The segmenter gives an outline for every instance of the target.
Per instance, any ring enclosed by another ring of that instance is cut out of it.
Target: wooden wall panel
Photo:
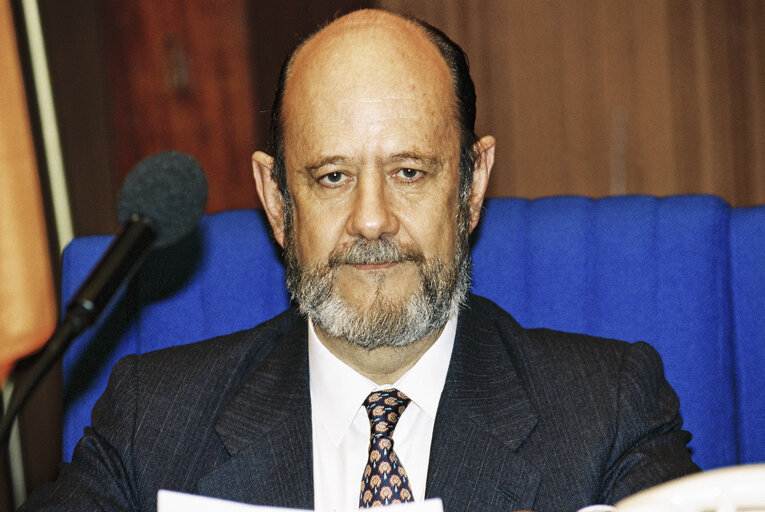
[[[113,0],[106,3],[107,46],[109,82],[112,101],[117,172],[121,179],[141,157],[158,150],[175,149],[193,154],[206,170],[210,184],[208,211],[254,207],[257,201],[250,169],[249,156],[261,136],[256,131],[254,86],[250,67],[248,15],[245,0],[178,2],[157,2],[153,0],[138,0],[127,2]]]
[[[739,205],[765,202],[765,127],[765,40],[765,4],[759,0],[570,0],[563,2],[548,0],[376,0],[379,5],[413,11],[445,30],[468,50],[479,95],[478,131],[498,136],[498,159],[489,194],[531,197],[560,194],[602,195],[628,193],[672,194],[690,192],[716,193]],[[210,211],[257,205],[249,169],[249,154],[264,145],[276,77],[281,59],[293,42],[336,13],[375,3],[371,0],[325,0],[305,4],[294,0],[281,3],[206,0],[169,2],[74,0],[65,3],[41,0],[56,82],[77,235],[114,229],[114,197],[124,174],[147,152],[175,147],[199,157],[211,180]]]
[[[103,38],[106,28],[102,23],[102,1],[98,0],[38,0],[44,34],[62,149],[75,234],[80,236],[115,231],[118,225],[116,218],[116,194],[120,184],[115,169],[112,141],[113,134],[107,84],[105,52]]]
[[[115,231],[116,194],[125,175],[139,159],[154,151],[173,148],[188,152],[200,160],[208,174],[211,193],[208,211],[258,206],[251,177],[250,155],[265,144],[273,93],[281,61],[296,39],[310,32],[336,13],[371,4],[371,0],[318,0],[308,3],[291,1],[281,3],[213,0],[175,0],[171,2],[103,0],[39,0],[46,37],[76,233],[82,235]]]
[[[738,196],[749,198],[748,204],[765,202],[765,3],[760,0],[742,0],[732,4],[733,10],[728,35],[734,41],[731,53],[737,57],[737,71],[732,96],[735,103],[734,131],[733,142],[735,149],[737,168],[736,183]]]
[[[647,0],[635,3],[629,0],[477,0],[467,5],[459,0],[378,0],[378,5],[415,13],[446,31],[468,51],[479,96],[478,130],[498,137],[497,161],[489,195],[532,197],[563,194],[603,195],[629,193],[672,194],[713,192],[738,205],[765,203],[764,122],[765,4],[758,0]]]
[[[748,187],[756,192],[753,196],[755,201],[765,202],[765,193],[763,185],[765,181],[765,3],[760,0],[749,0],[746,4],[744,16],[746,20],[743,31],[745,40],[746,56],[746,74],[745,83],[748,99],[749,124],[751,128],[742,144],[751,149],[751,157],[748,167],[751,171],[748,175]]]

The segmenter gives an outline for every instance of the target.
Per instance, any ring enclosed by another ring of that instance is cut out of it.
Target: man
[[[664,379],[659,358],[651,347],[543,330],[525,330],[492,302],[467,294],[469,270],[468,236],[477,224],[494,157],[494,138],[474,136],[475,98],[462,50],[430,26],[383,11],[363,10],[342,17],[309,38],[286,60],[275,102],[271,152],[253,154],[254,173],[258,191],[277,243],[284,248],[289,288],[300,311],[291,310],[251,330],[200,343],[122,360],[115,368],[107,390],[94,409],[93,422],[58,482],[37,492],[27,505],[30,511],[49,503],[57,510],[152,510],[160,487],[261,504],[334,510],[439,496],[446,510],[574,510],[593,503],[611,503],[654,484],[698,470],[690,459],[674,393]]]

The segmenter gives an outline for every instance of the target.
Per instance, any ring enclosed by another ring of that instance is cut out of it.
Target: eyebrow
[[[415,152],[400,152],[378,160],[379,161],[401,162],[410,161],[425,166],[433,168],[439,168],[444,166],[444,160],[434,155],[428,155]],[[311,173],[323,167],[331,165],[337,165],[339,166],[358,163],[360,159],[339,155],[329,155],[303,167],[303,172]]]
[[[339,155],[331,155],[322,158],[313,163],[307,165],[302,169],[306,172],[310,173],[325,166],[332,165],[346,165],[349,163],[357,161],[357,159],[352,158]]]
[[[444,164],[444,160],[434,155],[427,155],[414,152],[402,152],[390,156],[388,159],[394,162],[412,161],[428,167],[442,167]]]

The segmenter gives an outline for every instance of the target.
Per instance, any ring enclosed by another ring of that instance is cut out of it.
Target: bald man
[[[121,360],[114,369],[108,388],[94,409],[93,422],[57,482],[36,492],[23,510],[154,510],[157,490],[165,488],[251,503],[332,511],[441,497],[446,511],[573,510],[595,503],[612,503],[639,490],[697,470],[689,456],[675,394],[664,379],[659,358],[651,347],[544,330],[525,330],[492,302],[469,294],[469,235],[477,225],[494,158],[495,139],[474,135],[475,95],[463,51],[443,34],[422,22],[381,11],[365,10],[345,15],[310,37],[286,58],[275,102],[269,151],[253,154],[254,178],[276,242],[284,248],[288,287],[297,306],[253,329],[199,343]]]

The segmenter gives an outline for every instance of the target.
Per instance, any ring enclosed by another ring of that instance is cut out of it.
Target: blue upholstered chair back
[[[765,207],[735,209],[713,196],[679,196],[660,199],[643,195],[594,200],[578,197],[562,197],[534,200],[490,199],[474,245],[474,291],[497,302],[526,327],[541,326],[633,341],[646,340],[663,356],[667,378],[679,393],[686,427],[693,432],[694,459],[704,468],[765,460],[765,295]],[[68,459],[88,420],[91,407],[104,388],[110,369],[118,358],[248,328],[277,314],[288,305],[280,260],[260,212],[241,210],[205,216],[197,233],[179,245],[153,254],[136,278],[95,328],[79,339],[65,357],[64,459]],[[108,245],[111,237],[99,236],[74,240],[63,254],[63,298],[71,296]]]

